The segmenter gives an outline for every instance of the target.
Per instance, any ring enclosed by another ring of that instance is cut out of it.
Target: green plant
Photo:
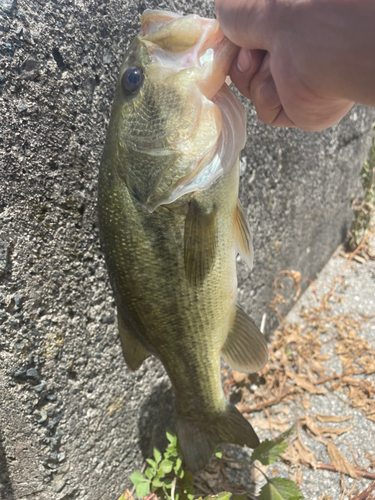
[[[143,474],[139,471],[134,472],[130,477],[136,489],[137,496],[141,498],[155,492],[157,497],[166,500],[194,500],[193,479],[192,474],[184,471],[178,448],[177,437],[168,432],[166,434],[169,443],[163,457],[158,450],[154,447],[153,459],[146,459],[148,466]]]
[[[366,234],[375,223],[375,136],[369,152],[369,156],[368,160],[364,162],[361,172],[362,184],[365,193],[363,199],[353,201],[354,217],[351,228],[351,238],[349,242],[350,249],[353,250],[359,245]],[[375,125],[373,127],[375,130]]]
[[[147,459],[148,466],[144,473],[136,470],[130,477],[135,487],[138,498],[142,498],[153,493],[162,500],[191,500],[195,499],[193,484],[193,475],[184,470],[178,447],[177,437],[167,432],[169,444],[163,456],[155,447],[154,450],[153,459]],[[261,489],[259,500],[299,500],[303,498],[302,494],[297,485],[292,480],[281,478],[270,478],[260,469],[266,480],[266,484]],[[256,466],[253,462],[258,461],[264,465],[269,465],[275,462],[280,455],[284,452],[287,446],[287,440],[294,431],[294,426],[275,439],[262,442],[252,453],[250,464]],[[218,495],[205,497],[204,500],[229,500],[233,494],[224,491]],[[233,500],[245,500],[247,495],[245,494],[233,498]],[[218,451],[215,454],[218,459],[222,460],[222,453]],[[202,500],[201,496],[198,500]]]
[[[299,500],[304,498],[298,486],[291,480],[283,478],[270,478],[260,470],[266,479],[266,484],[261,488],[259,500]],[[253,452],[251,458],[251,462],[258,460],[264,465],[270,465],[276,461],[279,456],[283,454],[287,446],[287,438],[291,436],[295,430],[294,425],[292,428],[286,431],[276,438],[272,440],[264,440]]]

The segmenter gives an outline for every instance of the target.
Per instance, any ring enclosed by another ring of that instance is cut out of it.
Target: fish
[[[171,381],[175,395],[175,419],[177,438],[186,465],[193,473],[205,467],[219,443],[224,442],[255,448],[260,442],[253,428],[236,407],[226,400],[221,385],[221,355],[233,370],[248,373],[260,371],[267,362],[268,352],[265,338],[253,321],[236,302],[237,287],[236,258],[238,252],[251,268],[253,261],[252,239],[247,217],[238,199],[239,179],[239,153],[246,141],[246,117],[243,107],[224,81],[239,48],[226,38],[216,20],[203,18],[193,14],[184,16],[167,11],[145,10],[141,17],[141,29],[127,50],[120,69],[99,171],[98,204],[100,239],[116,303],[119,334],[126,365],[135,371],[152,354],[161,361]]]

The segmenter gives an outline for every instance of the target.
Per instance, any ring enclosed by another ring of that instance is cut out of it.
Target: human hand
[[[313,131],[325,129],[340,120],[351,108],[355,101],[373,105],[375,68],[374,64],[369,68],[368,61],[374,61],[375,38],[374,33],[374,2],[370,0],[355,2],[348,0],[301,0],[292,2],[288,0],[216,0],[216,13],[223,31],[231,40],[242,48],[229,73],[233,82],[243,95],[252,100],[260,120],[269,125],[300,128]],[[352,4],[363,4],[359,12],[355,11]],[[372,16],[372,21],[367,20]]]

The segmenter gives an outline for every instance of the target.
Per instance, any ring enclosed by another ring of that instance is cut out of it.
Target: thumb
[[[259,49],[268,50],[271,44],[274,20],[278,18],[278,2],[270,0],[215,0],[215,14],[224,33],[232,42],[241,47],[252,49]]]

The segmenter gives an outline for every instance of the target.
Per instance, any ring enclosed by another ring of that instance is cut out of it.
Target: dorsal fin
[[[253,249],[251,232],[247,217],[246,216],[239,200],[237,200],[237,204],[235,212],[235,231],[236,245],[238,252],[249,267],[251,270],[253,266]]]

